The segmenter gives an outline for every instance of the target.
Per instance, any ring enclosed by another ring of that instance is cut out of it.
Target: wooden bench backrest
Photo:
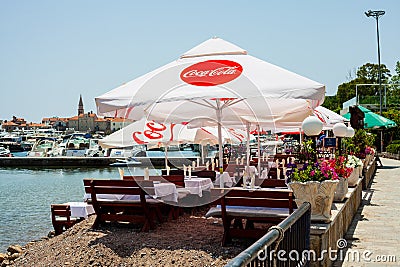
[[[170,175],[182,175],[183,177],[184,173],[183,169],[171,169],[169,172]],[[167,175],[167,170],[164,169],[161,171],[162,175]]]
[[[70,220],[71,213],[70,206],[66,204],[51,204],[51,208],[52,220],[55,221],[56,221],[58,217],[63,217],[67,219],[67,221],[71,221]]]
[[[204,170],[200,171],[195,171],[191,173],[193,174],[191,175],[205,178],[209,178],[213,181],[215,181],[216,177],[216,172],[211,170]]]
[[[154,192],[154,188],[153,181],[141,181],[139,184],[136,180],[102,179],[83,179],[86,194],[91,194],[93,189],[92,186],[95,186],[95,194],[111,194],[134,195],[141,195],[142,188],[146,188],[144,193],[151,194]]]
[[[259,183],[258,185],[263,188],[267,188],[282,187],[287,187],[287,186],[284,179],[258,179],[257,183],[258,182]]]
[[[257,190],[251,191],[247,190],[225,189],[216,188],[211,190],[211,199],[214,200],[214,203],[219,203],[223,206],[241,206],[258,207],[281,208],[288,208],[290,213],[292,213],[294,205],[293,202],[293,193],[288,190]]]

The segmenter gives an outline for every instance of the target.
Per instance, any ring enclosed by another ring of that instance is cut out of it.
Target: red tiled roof
[[[19,125],[11,121],[7,121],[9,122],[5,122],[1,125],[6,126],[19,126]]]

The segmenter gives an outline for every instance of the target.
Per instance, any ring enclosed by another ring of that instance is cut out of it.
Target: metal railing
[[[225,265],[225,267],[232,267],[247,266],[251,267],[256,266],[309,266],[310,260],[306,253],[310,251],[310,235],[311,213],[311,204],[307,202],[302,204],[299,208],[278,225],[271,227],[267,234],[265,235]]]

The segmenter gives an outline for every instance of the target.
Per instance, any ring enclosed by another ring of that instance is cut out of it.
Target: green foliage
[[[337,113],[339,113],[341,104],[338,101],[336,96],[326,96],[324,102],[322,106]]]
[[[400,140],[394,140],[390,143],[393,144],[400,144]]]
[[[400,153],[400,143],[396,144],[392,144],[394,143],[391,144],[386,147],[386,151],[390,153],[396,154]]]
[[[365,158],[365,148],[368,147],[373,147],[374,143],[375,143],[376,135],[374,134],[368,133],[366,130],[362,129],[357,129],[354,136],[350,138],[344,138],[343,142],[345,143],[345,146],[348,152],[353,153],[359,156],[359,158]]]
[[[392,76],[391,82],[394,84],[400,84],[400,61],[397,61],[396,64],[395,70],[396,74]],[[400,87],[400,86],[396,86],[394,87],[398,90]]]
[[[396,108],[390,108],[386,111],[383,111],[382,114],[384,117],[394,121],[397,125],[397,127],[387,130],[386,133],[390,134],[392,139],[400,139],[400,111]]]
[[[378,64],[367,63],[357,69],[355,78],[347,82],[340,84],[337,91],[336,95],[334,96],[327,97],[323,105],[325,107],[331,110],[335,111],[340,110],[343,103],[356,96],[356,84],[367,84],[378,83]],[[379,96],[379,86],[358,86],[358,92],[359,98],[374,96]],[[383,64],[381,64],[381,83],[388,83],[391,77],[390,70]],[[398,64],[399,70],[398,75],[400,75],[400,63]]]

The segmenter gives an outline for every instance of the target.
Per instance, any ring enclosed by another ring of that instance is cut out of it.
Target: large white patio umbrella
[[[222,144],[221,124],[228,125],[244,121],[271,120],[284,120],[288,110],[303,106],[306,99],[310,108],[314,108],[323,102],[325,91],[324,85],[251,56],[244,49],[218,38],[213,38],[188,51],[177,60],[157,69],[96,98],[96,102],[99,115],[116,116],[137,119],[145,115],[149,119],[154,119],[160,122],[183,122],[195,119],[207,125],[214,123],[218,126],[218,132],[219,144]],[[219,152],[220,171],[222,172],[222,153],[221,148]]]
[[[320,106],[318,106],[312,111],[313,115],[317,117],[323,124],[323,130],[331,130],[336,123],[340,123],[348,122],[349,120],[342,116],[324,107]],[[301,126],[302,122],[297,121],[294,121],[290,122],[283,122],[278,125],[278,124],[275,125],[274,132],[286,132],[288,133],[293,132],[297,132],[301,131]]]
[[[167,153],[167,147],[170,145],[176,145],[185,143],[206,145],[204,144],[218,144],[218,139],[217,130],[212,127],[188,128],[188,125],[176,124],[169,123],[165,124],[157,123],[153,121],[148,121],[144,118],[135,122],[111,134],[104,138],[99,140],[100,145],[105,148],[117,148],[128,147],[136,145],[146,145],[154,147],[165,147],[166,157],[166,167],[168,162]],[[225,143],[238,144],[247,140],[247,136],[245,131],[239,129],[229,128],[224,128],[222,131],[222,137]],[[250,139],[254,140],[254,136],[250,135]]]

